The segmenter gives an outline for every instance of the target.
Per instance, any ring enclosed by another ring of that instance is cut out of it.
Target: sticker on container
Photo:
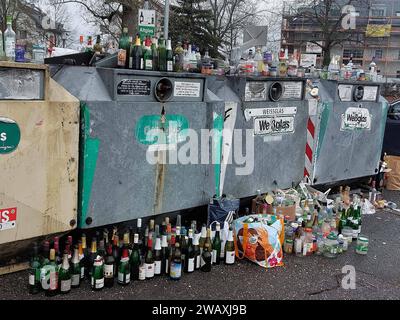
[[[251,81],[253,82],[248,82],[246,83],[245,92],[245,101],[266,101],[267,99],[267,83],[265,82],[261,82]]]
[[[294,117],[266,117],[262,118],[254,118],[254,135],[269,135],[288,134],[294,132]]]
[[[18,124],[14,120],[4,117],[0,117],[0,154],[8,154],[16,150],[20,142],[21,134]]]
[[[117,89],[117,93],[118,95],[139,96],[149,96],[151,92],[151,82],[150,80],[128,79],[124,79],[118,83]]]
[[[357,108],[351,107],[346,110],[345,114],[342,114],[341,128],[340,129],[341,131],[352,130],[370,130],[371,128],[371,116],[368,109],[362,108]]]
[[[197,82],[180,82],[176,81],[174,85],[174,96],[177,97],[184,97],[199,98],[200,94],[201,84]]]
[[[301,99],[303,95],[303,82],[284,82],[283,85],[283,93],[281,98],[282,100],[293,99]]]
[[[365,86],[364,88],[364,92],[363,101],[368,101],[375,102],[377,98],[378,92],[378,87],[376,86]]]
[[[245,109],[244,113],[246,121],[248,121],[255,117],[260,117],[277,116],[290,115],[294,115],[298,112],[296,107],[276,107],[274,108],[259,108]]]
[[[7,209],[0,209],[0,231],[11,229],[16,227],[17,209],[18,208],[9,208]]]
[[[352,99],[353,85],[344,84],[340,84],[339,86],[338,84],[338,91],[339,97],[342,102],[348,102],[352,101]]]

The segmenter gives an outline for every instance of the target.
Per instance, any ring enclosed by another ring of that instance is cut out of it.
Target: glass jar
[[[324,256],[328,258],[336,258],[338,254],[338,247],[339,243],[338,242],[337,237],[334,233],[330,233],[324,242]]]
[[[310,228],[306,228],[305,230],[303,246],[303,256],[307,256],[312,255],[313,251],[313,240],[312,229]]]
[[[344,237],[341,233],[338,237],[339,245],[341,248],[342,252],[346,252],[348,249],[348,242],[346,237]]]
[[[15,48],[15,62],[25,63],[25,47],[23,45],[19,44],[17,44]]]
[[[284,244],[284,249],[283,247],[284,252],[288,254],[292,254],[293,252],[293,240],[289,238],[286,238]]]
[[[342,233],[343,237],[347,240],[347,244],[350,245],[352,243],[353,235],[353,229],[350,227],[346,226],[342,228]]]
[[[38,64],[43,64],[44,62],[45,55],[45,51],[44,47],[38,46],[40,45],[35,45],[33,46],[32,57],[32,62]]]
[[[357,240],[356,253],[363,255],[366,255],[368,252],[369,240],[367,237],[363,236],[359,236]]]

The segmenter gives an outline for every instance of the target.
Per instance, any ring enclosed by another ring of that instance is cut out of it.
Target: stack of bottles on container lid
[[[168,216],[160,225],[156,225],[154,220],[150,220],[148,226],[143,230],[142,220],[138,218],[136,228],[129,228],[120,235],[116,227],[110,233],[107,228],[101,234],[98,230],[91,240],[90,249],[87,245],[86,235],[82,234],[81,238],[73,243],[72,235],[68,237],[63,246],[64,251],[60,251],[60,239],[56,236],[50,245],[50,241],[44,241],[40,254],[38,245],[34,244],[29,273],[29,293],[34,294],[44,291],[47,296],[70,293],[71,288],[77,288],[88,278],[92,290],[101,290],[105,287],[112,287],[116,281],[119,285],[126,286],[133,282],[147,280],[160,276],[168,276],[172,280],[180,280],[183,274],[189,274],[199,270],[210,273],[214,265],[226,264],[231,265],[235,263],[235,252],[232,229],[230,229],[226,240],[218,222],[214,231],[203,224],[199,233],[196,221],[192,221],[189,229],[181,225],[181,217],[178,215],[176,225],[173,229]]]
[[[339,196],[332,202],[329,205],[320,203],[316,198],[308,198],[300,200],[300,205],[296,211],[296,216],[294,220],[285,215],[285,235],[284,252],[287,254],[294,254],[299,257],[312,255],[313,254],[322,255],[329,258],[335,258],[339,254],[347,251],[353,240],[357,241],[356,252],[360,254],[367,254],[368,248],[368,238],[361,235],[362,215],[362,198],[355,194],[351,200],[349,186],[344,189],[341,186]]]
[[[209,53],[206,49],[202,57],[198,46],[186,42],[178,41],[176,48],[173,51],[171,39],[165,39],[161,36],[158,40],[155,36],[152,40],[148,35],[145,39],[141,39],[139,33],[133,38],[128,35],[128,28],[125,27],[119,42],[118,59],[118,67],[128,69],[167,72],[184,72],[201,73],[207,75],[224,75],[227,68],[229,69],[229,60],[222,65],[208,55]]]

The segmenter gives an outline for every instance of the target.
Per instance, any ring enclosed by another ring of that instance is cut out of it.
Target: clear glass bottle
[[[12,18],[11,16],[7,16],[7,28],[4,33],[4,36],[5,54],[9,61],[15,61],[15,53],[16,39],[16,35],[12,28]]]

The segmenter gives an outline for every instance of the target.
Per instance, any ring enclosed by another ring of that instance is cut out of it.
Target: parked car
[[[400,101],[394,101],[389,107],[388,115],[386,125],[385,134],[382,152],[389,155],[400,156]]]

